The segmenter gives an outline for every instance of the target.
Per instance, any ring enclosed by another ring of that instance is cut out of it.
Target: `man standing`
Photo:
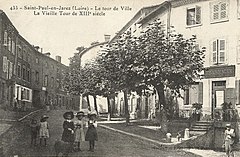
[[[234,154],[232,150],[232,146],[234,142],[235,134],[235,132],[233,128],[231,128],[231,124],[226,124],[226,129],[224,135],[224,144],[226,153],[228,157],[234,157]]]

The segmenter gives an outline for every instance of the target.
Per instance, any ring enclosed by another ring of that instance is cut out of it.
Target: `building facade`
[[[189,117],[191,113],[193,103],[199,103],[203,104],[203,115],[206,116],[212,117],[215,109],[221,108],[221,104],[224,102],[231,102],[236,109],[240,110],[240,64],[240,29],[237,28],[240,24],[240,0],[188,0],[190,1],[182,0],[170,0],[162,3],[156,8],[151,11],[146,15],[133,22],[128,22],[128,29],[125,27],[122,29],[126,31],[135,26],[135,22],[138,24],[140,31],[145,29],[148,25],[150,23],[159,18],[165,27],[167,34],[172,26],[176,32],[182,34],[185,38],[189,38],[193,35],[196,35],[199,48],[206,47],[204,65],[204,70],[202,73],[202,78],[198,80],[186,90],[181,92],[181,95],[185,98],[178,98],[177,101],[179,105],[179,109],[181,114],[186,117]],[[152,108],[150,107],[144,107],[147,101],[141,100],[142,109],[145,113]]]
[[[239,0],[202,0],[182,1],[184,0],[176,1],[173,0],[172,3],[170,23],[175,27],[176,31],[189,38],[192,35],[196,35],[198,43],[200,47],[206,47],[204,67],[203,78],[200,80],[196,80],[196,85],[187,91],[189,93],[181,108],[186,110],[195,102],[203,103],[203,114],[209,115],[213,114],[214,109],[221,108],[221,104],[224,102],[232,103],[235,108],[239,110],[240,98],[240,80],[240,53],[239,49],[240,45],[240,29],[238,29],[240,22],[240,7]]]
[[[20,35],[7,16],[3,11],[0,11],[0,79],[0,103],[2,107],[9,108],[14,108],[14,99],[17,100],[20,105],[24,110],[28,108],[37,107],[43,107],[47,104],[57,105],[62,106],[64,105],[73,107],[75,106],[79,106],[79,97],[73,96],[68,94],[63,90],[62,85],[62,81],[64,73],[68,68],[68,67],[61,63],[61,57],[56,55],[56,61],[50,57],[50,53],[42,53],[42,49],[37,46],[32,45]]]

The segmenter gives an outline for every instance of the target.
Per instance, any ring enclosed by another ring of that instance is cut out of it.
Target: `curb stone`
[[[141,139],[155,144],[159,146],[165,148],[163,147],[172,148],[174,149],[176,147],[173,147],[181,142],[173,143],[165,143],[154,140],[144,137],[143,137],[139,135],[134,134],[126,132],[121,130],[115,129],[114,128],[103,125],[99,125],[100,127],[111,130],[117,132],[127,135]]]
[[[21,118],[17,119],[18,120],[6,119],[0,119],[0,121],[13,122],[20,122],[26,118],[27,117],[33,114],[42,110],[44,109],[41,109],[33,111],[26,115]]]
[[[17,121],[21,122],[23,120],[27,117],[33,114],[42,110],[44,109],[40,109],[32,112],[31,112],[28,114],[17,120]]]
[[[165,143],[154,140],[144,137],[143,137],[139,135],[134,134],[126,132],[121,130],[115,129],[114,128],[103,125],[97,125],[105,129],[111,130],[122,134],[127,135],[138,138],[139,139],[144,140],[150,142],[156,146],[158,146],[162,148],[176,149],[180,149],[174,146],[176,146],[176,145],[180,143],[181,142],[173,143]],[[203,157],[201,156],[203,155],[197,154],[193,153],[195,152],[185,151],[183,150],[184,152],[193,154],[199,156]]]

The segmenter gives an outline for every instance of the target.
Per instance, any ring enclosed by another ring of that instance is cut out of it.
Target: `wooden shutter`
[[[218,4],[213,4],[212,9],[212,19],[213,21],[221,19],[220,18],[219,11],[220,9]]]
[[[12,40],[12,53],[15,54],[15,45],[16,45],[14,40]]]
[[[226,41],[224,39],[221,39],[219,40],[218,41],[219,48],[218,46],[219,49],[218,54],[218,62],[220,63],[224,63],[225,61],[226,46]]]
[[[219,11],[220,15],[220,19],[226,19],[228,17],[227,12],[227,3],[225,2],[224,2],[219,5],[220,13]]]
[[[11,51],[11,42],[12,40],[10,36],[8,36],[8,50]]]
[[[215,40],[214,42],[213,40],[212,47],[212,60],[213,64],[216,64],[217,62],[217,40]]]
[[[196,19],[196,24],[201,24],[201,7],[200,6],[196,6],[195,11],[195,16],[196,14],[195,21]]]
[[[8,34],[7,31],[4,31],[4,46],[7,46],[8,41],[7,43],[8,38]]]
[[[7,72],[7,67],[8,61],[6,56],[3,56],[3,72]]]
[[[13,78],[12,77],[13,69],[13,64],[14,63],[10,62],[9,67],[9,79]]]

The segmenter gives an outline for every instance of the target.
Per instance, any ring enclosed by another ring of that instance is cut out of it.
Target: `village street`
[[[197,156],[193,154],[185,152],[181,150],[163,150],[152,144],[145,141],[141,141],[133,138],[129,136],[124,135],[98,127],[98,135],[99,139],[96,144],[96,148],[94,152],[88,152],[89,145],[88,147],[88,142],[83,142],[81,146],[82,151],[78,152],[72,152],[69,156],[126,156],[148,156],[175,157],[173,156],[180,157],[182,156],[187,157],[192,157]],[[11,144],[7,143],[8,139],[4,139],[5,143],[4,145],[5,153],[6,157],[17,155],[22,157],[31,156],[55,156],[54,149],[53,147],[54,143],[57,139],[61,139],[63,118],[62,115],[65,112],[61,110],[52,110],[52,111],[45,113],[38,112],[36,115],[37,120],[43,113],[49,116],[48,120],[50,127],[50,138],[47,147],[43,146],[39,146],[39,140],[37,146],[31,146],[30,141],[30,131],[27,125],[29,118],[23,121],[22,125],[24,125],[24,129],[19,135]]]

